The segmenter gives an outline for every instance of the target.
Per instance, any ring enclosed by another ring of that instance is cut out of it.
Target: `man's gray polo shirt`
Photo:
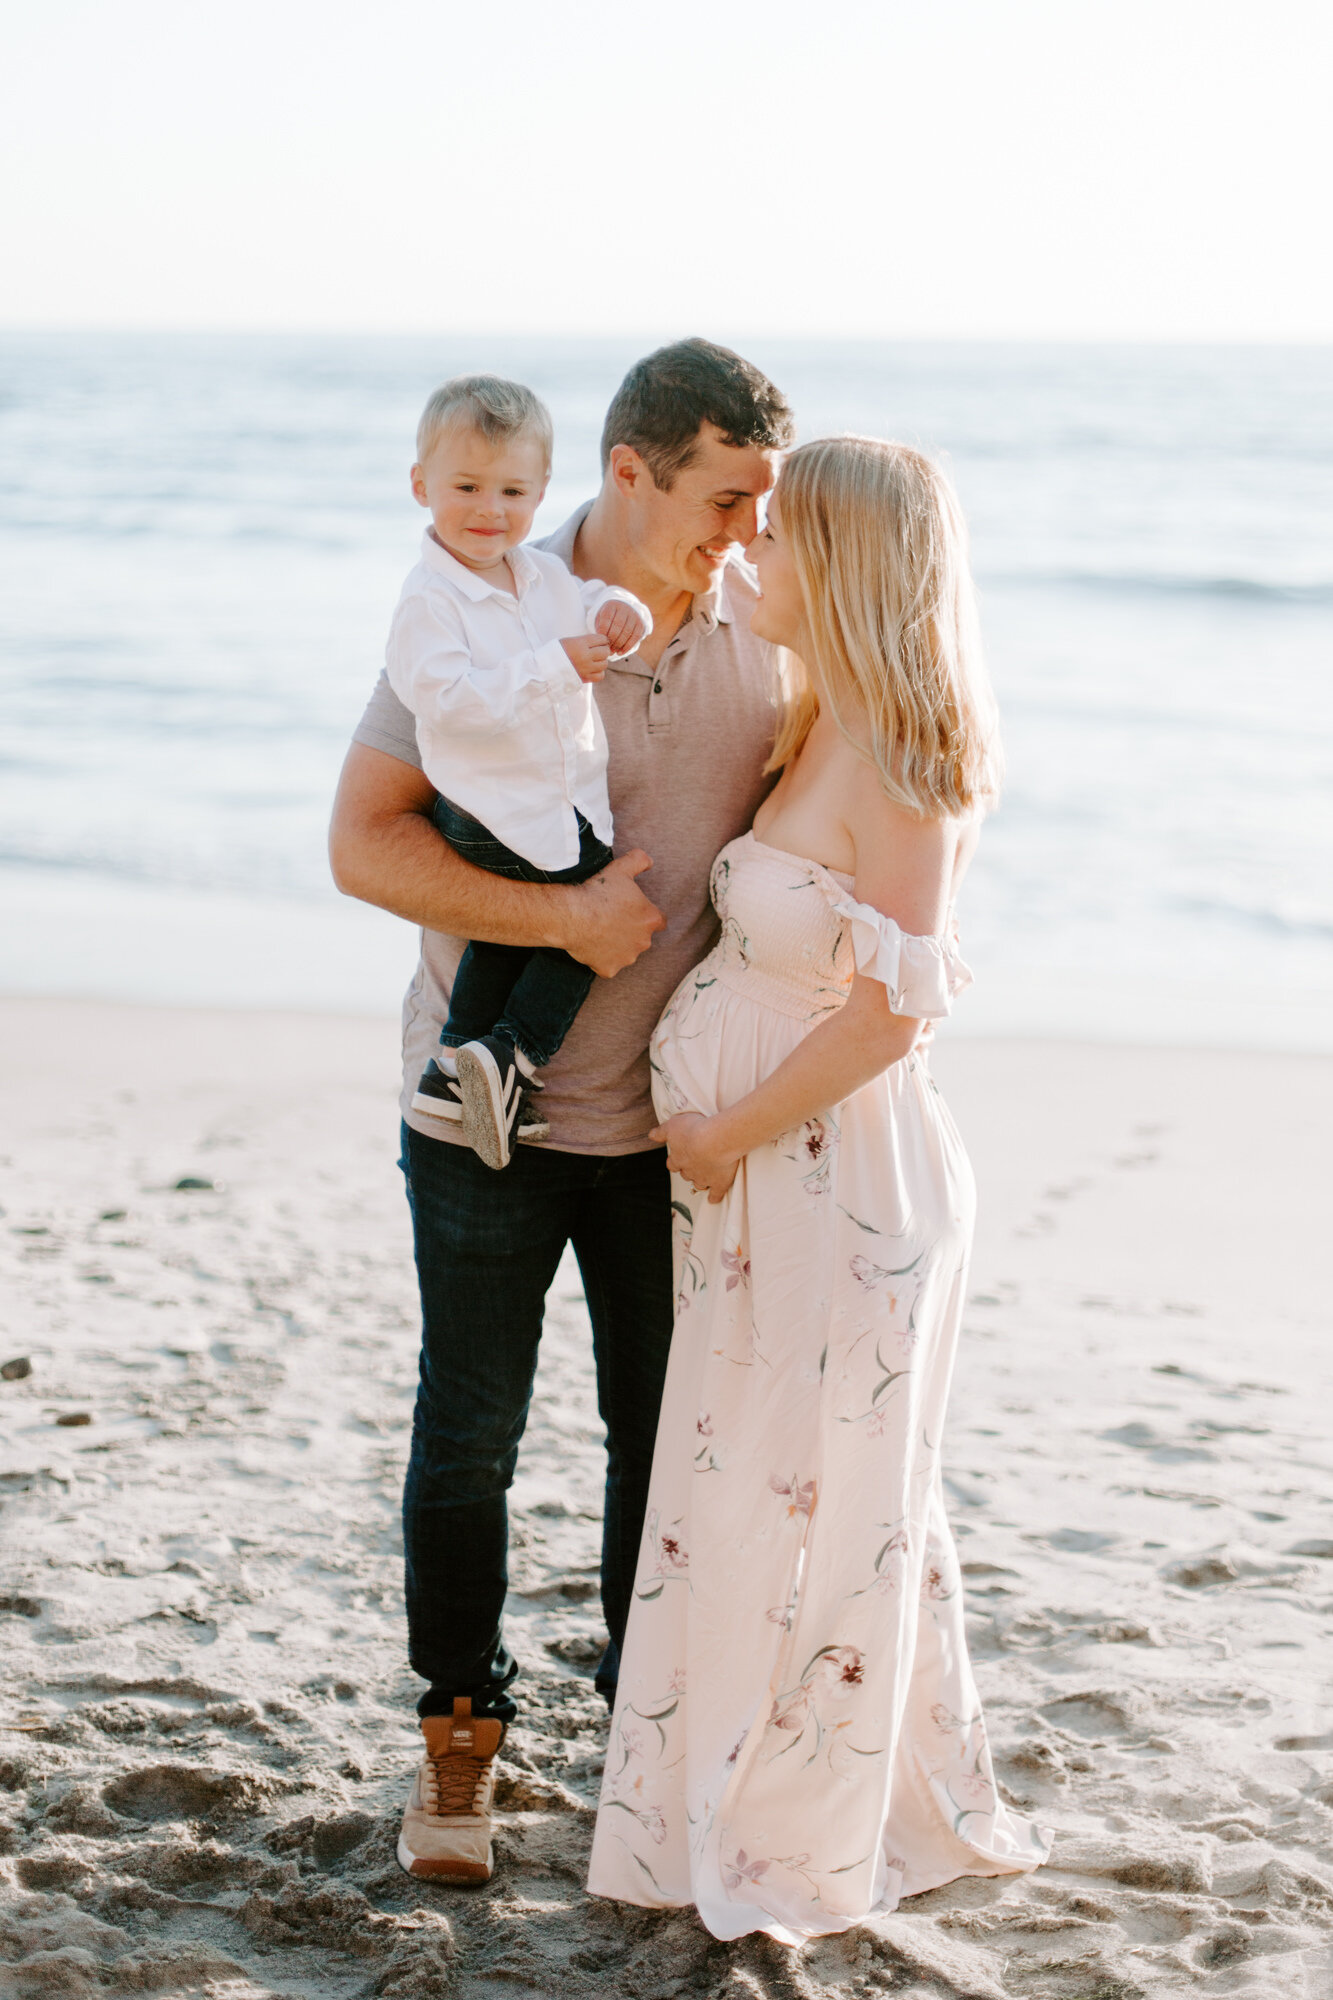
[[[712,863],[720,848],[747,828],[771,781],[761,774],[774,740],[776,679],[774,649],[751,634],[748,621],[757,593],[753,572],[734,554],[665,650],[655,671],[633,657],[614,663],[594,690],[609,742],[609,787],[617,855],[642,847],[655,865],[638,880],[668,923],[641,958],[610,981],[597,978],[558,1055],[541,1075],[553,1149],[610,1156],[646,1150],[653,1122],[646,1044],[676,984],[710,950],[718,931],[708,892]],[[404,1001],[404,1116],[413,1129],[436,1138],[457,1139],[452,1127],[409,1110],[411,1091],[437,1043],[464,940],[423,930],[419,968]],[[419,768],[414,721],[381,674],[354,739]],[[589,502],[539,545],[569,562]]]

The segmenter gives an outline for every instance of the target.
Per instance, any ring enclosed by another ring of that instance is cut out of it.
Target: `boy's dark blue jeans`
[[[449,1016],[441,1036],[441,1045],[451,1048],[494,1033],[518,1048],[538,1068],[548,1065],[561,1045],[591,987],[593,972],[561,949],[470,941],[455,975]],[[432,812],[435,824],[445,839],[462,856],[487,872],[515,880],[542,883],[579,883],[599,872],[612,860],[612,849],[598,838],[582,814],[577,814],[580,843],[579,859],[570,869],[546,871],[507,848],[481,823],[440,796]]]
[[[517,1711],[508,1689],[519,1668],[503,1639],[502,1616],[507,1587],[507,1494],[530,1404],[547,1292],[567,1242],[578,1258],[591,1318],[599,1410],[608,1434],[602,1557],[602,1602],[610,1643],[597,1671],[596,1686],[612,1699],[636,1570],[673,1317],[669,1180],[663,1149],[621,1156],[594,1156],[520,1146],[503,1175],[494,1173],[466,1146],[423,1136],[403,1126],[403,1158],[424,1316],[420,1376],[403,1510],[410,1664],[429,1685],[417,1706],[421,1716],[451,1712],[455,1696],[470,1696],[475,1712],[510,1721]]]

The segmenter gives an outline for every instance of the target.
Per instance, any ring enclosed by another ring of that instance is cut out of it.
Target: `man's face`
[[[706,423],[700,432],[693,460],[676,476],[668,491],[657,487],[643,461],[628,447],[616,447],[612,455],[618,482],[627,499],[629,531],[635,554],[646,570],[664,584],[694,595],[708,591],[733,543],[745,545],[757,534],[759,504],[775,482],[778,453],[757,447],[728,445],[716,427]]]

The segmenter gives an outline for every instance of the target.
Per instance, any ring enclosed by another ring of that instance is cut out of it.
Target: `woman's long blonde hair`
[[[949,480],[929,459],[907,446],[872,438],[845,436],[814,441],[795,450],[784,463],[775,491],[781,530],[790,544],[805,606],[808,661],[784,660],[785,703],[769,771],[778,769],[797,754],[825,697],[844,736],[875,765],[887,796],[928,818],[964,817],[985,806],[997,793],[1000,762],[995,706],[982,656],[963,517]]]

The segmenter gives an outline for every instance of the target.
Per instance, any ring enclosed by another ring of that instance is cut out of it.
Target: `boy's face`
[[[539,439],[523,435],[495,444],[468,427],[445,428],[437,437],[424,462],[412,465],[411,481],[414,498],[430,512],[438,540],[463,564],[481,572],[502,563],[506,551],[525,540],[547,484],[545,451]]]

